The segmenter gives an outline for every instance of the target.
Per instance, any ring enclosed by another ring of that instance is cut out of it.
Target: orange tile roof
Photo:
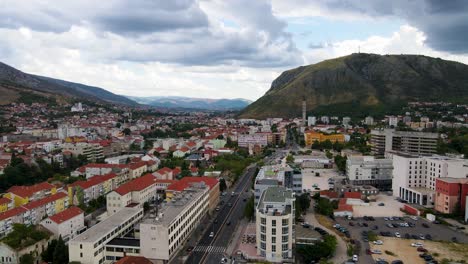
[[[34,193],[46,190],[49,190],[55,187],[55,186],[47,182],[43,182],[30,186],[13,186],[8,189],[7,192],[13,193],[15,195],[24,198],[32,196]]]
[[[42,199],[30,202],[22,206],[26,209],[29,210],[30,210],[47,204],[54,201],[67,197],[67,194],[63,192],[59,192],[53,195],[49,196],[48,196]]]
[[[155,177],[151,174],[145,174],[145,175],[135,179],[122,185],[116,189],[113,191],[115,191],[121,195],[124,195],[130,192],[135,191],[140,191],[156,183],[157,179],[156,177]]]
[[[11,202],[11,200],[5,197],[1,197],[3,198],[0,198],[0,205],[3,204],[7,204]]]
[[[27,211],[25,208],[21,207],[16,207],[14,208],[13,208],[4,212],[0,213],[0,220],[4,220],[17,215],[23,213]]]
[[[157,171],[156,171],[157,173],[162,175],[165,174],[172,172],[172,169],[168,168],[169,167],[165,167],[160,169]]]
[[[362,195],[360,192],[345,192],[344,194],[344,198],[360,199],[361,199]]]
[[[85,181],[78,181],[71,184],[70,187],[78,186],[82,188],[83,189],[87,189],[93,186],[100,184],[117,176],[115,173],[108,173],[110,174],[101,175],[97,175],[92,177]]]
[[[209,186],[210,190],[218,184],[218,180],[216,178],[206,177],[185,177],[180,180],[168,186],[168,190],[178,191],[182,191],[189,187],[193,183],[198,183],[203,182],[207,185]]]
[[[84,212],[79,208],[75,206],[73,206],[57,214],[53,215],[49,217],[50,219],[51,220],[56,223],[59,224],[68,220]]]
[[[117,264],[152,264],[152,262],[151,261],[144,257],[136,256],[127,256],[114,263]]]

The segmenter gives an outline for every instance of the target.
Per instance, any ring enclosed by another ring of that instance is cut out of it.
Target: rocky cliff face
[[[283,72],[272,84],[270,89],[264,95],[241,112],[241,117],[257,118],[276,117],[295,117],[300,115],[302,100],[306,99],[308,112],[330,113],[348,115],[362,115],[371,114],[375,111],[387,111],[394,106],[404,104],[409,101],[416,100],[434,101],[438,100],[467,102],[468,98],[468,66],[464,64],[420,55],[387,55],[365,54],[360,53],[325,61],[313,65],[305,66]]]

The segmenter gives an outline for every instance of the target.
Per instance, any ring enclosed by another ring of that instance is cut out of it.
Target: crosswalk
[[[195,252],[203,252],[220,253],[224,253],[226,249],[226,247],[216,246],[197,246],[192,250]]]

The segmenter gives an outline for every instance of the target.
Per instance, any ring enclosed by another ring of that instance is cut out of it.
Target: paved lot
[[[413,220],[408,217],[403,217],[403,220],[385,221],[384,218],[375,218],[375,221],[366,221],[362,218],[356,218],[353,220],[348,220],[344,218],[337,218],[336,222],[345,227],[349,230],[352,239],[360,241],[362,245],[360,255],[360,259],[359,263],[374,263],[371,257],[365,253],[365,249],[369,248],[369,244],[363,240],[361,233],[363,230],[372,231],[378,235],[383,231],[384,232],[388,231],[394,236],[395,232],[399,232],[403,238],[407,232],[410,235],[417,235],[421,234],[425,235],[430,234],[433,240],[450,241],[455,236],[459,243],[468,243],[468,236],[463,233],[452,230],[446,226],[433,224],[421,218],[417,221]],[[402,223],[400,222],[414,223],[415,227],[402,227],[392,228],[385,226],[389,223]],[[399,238],[406,243],[410,243],[410,241],[414,241],[414,239],[408,240],[409,239]],[[358,225],[358,223],[366,223],[368,227]],[[423,227],[421,223],[426,223],[429,227],[427,228]],[[354,223],[354,226],[350,226],[349,222]],[[372,230],[376,225],[378,229]],[[418,238],[418,241],[425,242],[419,239]]]
[[[313,191],[314,191],[314,189],[313,185],[316,184],[320,190],[328,190],[329,186],[328,179],[333,178],[339,177],[339,173],[334,169],[304,169],[302,170],[303,178],[303,189],[309,189]],[[320,177],[315,176],[316,172],[320,173]]]
[[[376,202],[370,202],[370,206],[353,206],[353,211],[354,209],[353,215],[357,217],[370,216],[379,217],[398,216],[402,216],[405,214],[399,210],[405,205],[398,201],[392,196],[385,193],[381,193],[376,196]],[[384,206],[378,206],[379,203],[384,203]]]

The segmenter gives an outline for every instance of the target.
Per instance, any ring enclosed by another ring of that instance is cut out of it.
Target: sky
[[[270,88],[271,82],[285,70],[357,52],[384,54],[419,54],[457,61],[468,64],[468,1],[462,0],[443,1],[439,0],[250,0],[117,0],[96,1],[86,0],[58,1],[54,0],[0,0],[0,61],[26,72],[101,87],[117,94],[136,96],[181,96],[211,98],[242,98],[254,100],[260,97]]]

